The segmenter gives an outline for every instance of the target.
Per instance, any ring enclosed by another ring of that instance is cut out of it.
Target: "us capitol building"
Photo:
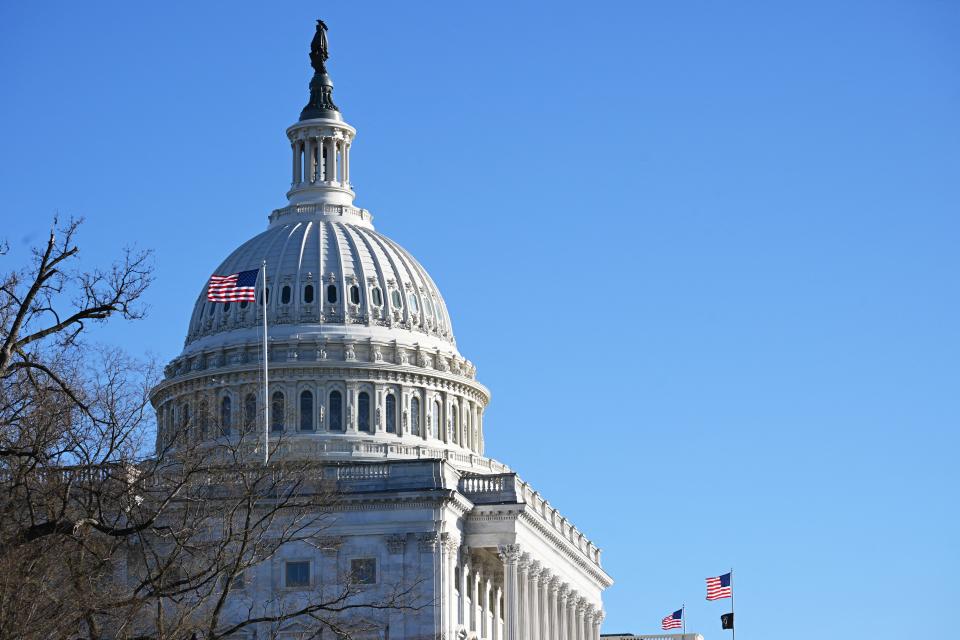
[[[361,568],[376,586],[427,576],[433,606],[414,612],[384,612],[384,638],[413,640],[467,638],[491,640],[599,640],[603,613],[602,592],[613,583],[602,567],[600,549],[513,470],[485,454],[483,415],[491,394],[477,379],[476,366],[457,349],[451,318],[440,292],[424,267],[399,244],[375,231],[372,213],[354,205],[350,162],[356,129],[347,123],[333,100],[333,84],[326,70],[326,26],[319,22],[311,56],[314,69],[309,101],[298,121],[286,130],[292,157],[288,204],[270,214],[267,229],[241,245],[214,270],[224,275],[267,265],[271,416],[269,428],[278,445],[273,458],[314,459],[332,468],[348,489],[326,534],[331,544],[274,560],[247,578],[247,592],[263,600],[295,586],[317,588],[346,570]],[[162,440],[165,426],[183,418],[200,394],[215,391],[218,410],[226,426],[252,422],[263,410],[261,375],[262,306],[254,303],[208,303],[205,286],[196,301],[182,353],[166,366],[164,380],[151,392]]]

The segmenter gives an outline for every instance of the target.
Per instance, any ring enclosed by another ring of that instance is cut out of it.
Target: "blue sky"
[[[100,263],[130,243],[156,251],[157,281],[149,293],[150,316],[140,323],[111,325],[103,339],[168,360],[179,352],[194,299],[212,270],[233,248],[265,227],[267,213],[285,203],[290,151],[283,133],[306,101],[310,71],[306,54],[316,16],[328,22],[336,102],[359,133],[350,164],[360,204],[375,213],[377,229],[403,244],[427,267],[446,297],[460,346],[494,396],[485,421],[487,452],[517,469],[604,549],[604,565],[617,581],[606,597],[606,631],[654,632],[663,616],[687,602],[690,628],[717,638],[723,604],[704,602],[704,578],[734,566],[740,638],[891,638],[952,633],[959,626],[960,360],[960,3],[923,1],[696,2],[660,1],[612,3],[4,3],[0,8],[0,232],[13,246],[4,271],[42,238],[54,212],[87,217],[81,241],[88,264]]]

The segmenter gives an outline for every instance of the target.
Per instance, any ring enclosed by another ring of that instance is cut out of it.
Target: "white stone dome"
[[[458,468],[475,472],[502,471],[505,467],[484,456],[483,415],[490,392],[476,380],[476,368],[458,352],[448,311],[439,290],[424,268],[402,247],[374,230],[371,213],[354,205],[349,162],[356,130],[344,121],[332,100],[332,82],[319,72],[311,83],[311,98],[299,121],[286,130],[292,154],[292,174],[287,205],[270,213],[268,228],[233,251],[210,275],[227,276],[266,267],[266,306],[263,302],[263,272],[257,275],[257,302],[211,302],[205,281],[193,308],[183,351],[164,368],[164,379],[150,395],[158,416],[158,451],[188,441],[250,444],[273,455],[339,460],[443,458]]]
[[[424,268],[404,249],[372,228],[368,211],[339,205],[297,204],[273,212],[269,228],[240,246],[213,271],[221,275],[258,268],[265,259],[267,268],[268,312],[271,340],[297,339],[310,340],[334,337],[361,340],[398,341],[458,358],[450,318],[441,294]],[[205,283],[195,304],[186,339],[185,354],[256,341],[262,320],[258,305],[242,303],[225,304],[207,301]]]

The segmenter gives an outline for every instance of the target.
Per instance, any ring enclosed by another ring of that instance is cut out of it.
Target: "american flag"
[[[663,630],[667,630],[681,628],[683,625],[682,619],[683,609],[676,611],[662,619],[662,623],[661,625]]]
[[[212,275],[208,287],[207,297],[210,302],[256,301],[255,290],[259,269],[248,270],[225,276]]]
[[[731,578],[731,572],[717,577],[706,578],[707,588],[706,600],[715,600],[732,597]]]

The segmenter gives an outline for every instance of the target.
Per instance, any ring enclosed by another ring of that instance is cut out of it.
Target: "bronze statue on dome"
[[[317,73],[325,73],[325,61],[329,58],[328,49],[328,43],[326,34],[327,26],[321,19],[317,20],[316,32],[312,41],[311,46],[310,58],[312,66]]]

